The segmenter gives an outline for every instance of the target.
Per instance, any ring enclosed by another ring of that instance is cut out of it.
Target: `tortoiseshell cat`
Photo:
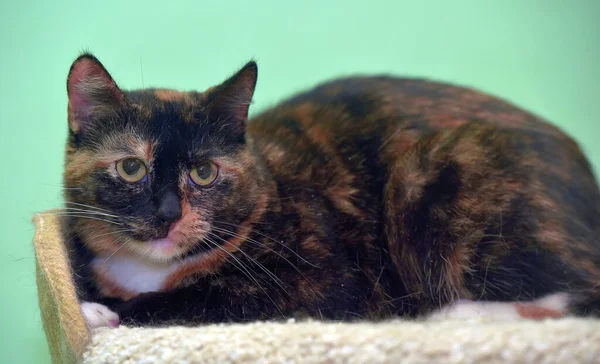
[[[472,315],[485,311],[498,317],[525,318],[555,317],[568,314],[596,315],[600,313],[600,194],[589,164],[575,142],[552,125],[501,100],[473,90],[423,80],[388,77],[351,77],[332,81],[289,99],[248,121],[248,110],[257,80],[257,65],[252,61],[223,83],[204,92],[182,92],[160,88],[123,92],[95,57],[85,53],[72,64],[67,82],[69,134],[66,151],[64,229],[83,311],[91,327],[117,325],[119,321],[135,324],[198,323],[303,317],[340,320]]]

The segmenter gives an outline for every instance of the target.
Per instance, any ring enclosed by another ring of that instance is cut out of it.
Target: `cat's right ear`
[[[70,129],[76,134],[84,133],[89,128],[91,123],[98,117],[116,113],[123,105],[125,101],[125,97],[123,93],[101,63],[92,54],[83,54],[76,59],[71,66],[67,81],[67,91],[69,100],[68,109],[68,120]]]

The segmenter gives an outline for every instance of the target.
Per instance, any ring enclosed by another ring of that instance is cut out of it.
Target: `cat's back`
[[[558,128],[537,116],[495,96],[470,88],[430,80],[384,76],[353,76],[329,81],[297,94],[260,114],[250,121],[249,132],[256,139],[260,146],[268,150],[284,148],[293,154],[304,154],[312,149],[327,154],[332,150],[351,161],[357,158],[370,159],[372,163],[385,163],[397,153],[413,144],[421,137],[475,122],[490,124],[500,129],[517,132],[535,139],[543,139],[577,149],[576,143]],[[360,149],[360,156],[355,155]]]
[[[354,76],[330,81],[298,94],[263,112],[249,121],[248,132],[275,178],[285,185],[319,190],[343,211],[357,217],[381,212],[383,190],[392,165],[424,137],[466,128],[474,123],[498,130],[474,142],[487,145],[489,154],[511,162],[500,167],[540,180],[549,188],[581,192],[558,192],[570,201],[579,200],[582,195],[590,196],[583,209],[578,202],[577,209],[596,212],[600,203],[596,183],[590,164],[575,141],[556,127],[537,116],[501,99],[474,89],[420,79],[399,78],[387,76]],[[467,133],[461,138],[480,138]],[[478,161],[472,168],[483,170]]]
[[[305,126],[308,118],[334,125],[339,130],[346,129],[347,133],[355,130],[357,122],[367,123],[374,128],[383,124],[417,131],[420,135],[458,126],[470,121],[483,121],[507,128],[530,129],[559,136],[562,132],[537,116],[518,107],[500,98],[472,88],[424,79],[386,76],[355,76],[331,80],[295,95],[259,115],[252,121],[255,127],[260,128],[265,123],[280,123],[282,127],[299,130]],[[332,115],[337,113],[338,118],[322,120],[321,115]]]
[[[582,172],[591,173],[588,163],[575,141],[556,127],[537,116],[495,96],[470,88],[422,79],[402,78],[387,76],[354,76],[330,80],[304,92],[299,93],[256,116],[250,121],[248,131],[274,171],[282,176],[294,176],[295,181],[331,181],[333,175],[348,180],[360,176],[360,188],[371,186],[379,189],[383,182],[382,171],[401,154],[424,136],[458,128],[472,122],[482,123],[531,141],[523,152],[534,152],[550,158],[562,153],[563,158],[576,159],[583,167]]]

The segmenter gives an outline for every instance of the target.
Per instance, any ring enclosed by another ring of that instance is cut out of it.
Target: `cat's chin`
[[[167,262],[172,260],[179,256],[185,254],[187,250],[184,245],[176,239],[168,236],[167,237],[159,239],[147,241],[139,241],[131,243],[131,247],[139,255],[149,260],[157,262]]]
[[[172,250],[176,248],[177,244],[173,239],[167,237],[167,238],[160,239],[149,241],[145,243],[155,249],[168,251]]]

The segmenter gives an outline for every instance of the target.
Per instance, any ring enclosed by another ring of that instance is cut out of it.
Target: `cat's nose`
[[[170,224],[178,220],[182,216],[182,212],[181,205],[179,199],[175,193],[171,191],[169,191],[162,195],[159,201],[159,205],[156,214],[157,217]]]

